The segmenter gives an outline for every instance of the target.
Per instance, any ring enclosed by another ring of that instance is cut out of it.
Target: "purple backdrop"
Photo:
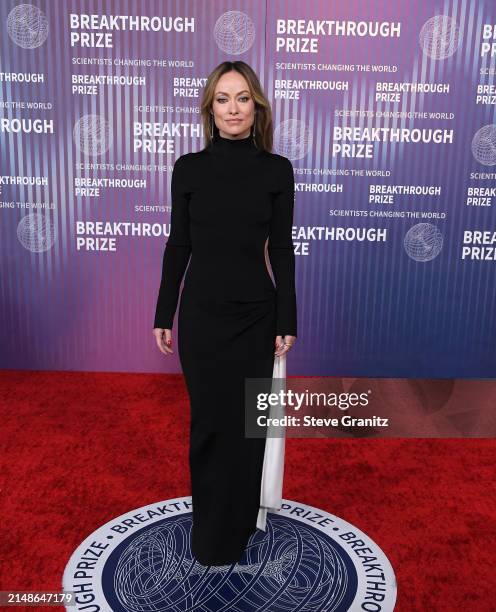
[[[124,371],[181,371],[177,353],[167,360],[157,349],[151,332],[164,245],[169,231],[171,169],[177,156],[204,146],[198,109],[205,78],[224,59],[243,59],[257,71],[274,108],[275,150],[291,158],[295,169],[296,191],[294,229],[299,319],[298,341],[288,360],[288,374],[387,377],[493,377],[496,371],[495,277],[496,93],[496,4],[491,0],[454,1],[288,2],[42,1],[23,4],[5,0],[0,5],[0,95],[1,368]]]

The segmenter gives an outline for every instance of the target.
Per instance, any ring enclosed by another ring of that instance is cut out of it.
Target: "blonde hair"
[[[214,135],[219,132],[211,113],[216,85],[221,77],[227,72],[236,71],[246,79],[250,92],[255,104],[255,138],[256,144],[259,149],[271,152],[273,144],[273,127],[271,106],[263,91],[257,75],[249,65],[242,61],[225,61],[218,65],[209,75],[204,89],[201,104],[201,111],[205,140],[205,147],[210,146],[212,139],[211,130],[213,125]]]

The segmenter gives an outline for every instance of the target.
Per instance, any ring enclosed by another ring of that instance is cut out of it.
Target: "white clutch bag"
[[[285,429],[268,425],[261,483],[260,508],[257,519],[257,527],[265,532],[267,515],[268,510],[275,512],[281,508],[282,502],[285,448],[285,435],[281,436],[281,431],[285,433]],[[277,392],[285,389],[286,369],[286,354],[274,359],[272,392]],[[269,418],[279,418],[284,416],[284,404],[278,404],[270,407],[269,412]],[[279,437],[274,437],[270,435],[278,429]]]

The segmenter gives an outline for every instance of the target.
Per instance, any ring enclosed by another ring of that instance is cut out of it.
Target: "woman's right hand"
[[[154,328],[153,331],[159,350],[166,355],[173,354],[174,352],[171,347],[172,347],[172,330],[159,328]]]

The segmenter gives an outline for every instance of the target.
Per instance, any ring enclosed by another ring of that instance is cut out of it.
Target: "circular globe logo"
[[[279,123],[274,131],[274,140],[276,151],[292,160],[301,159],[310,151],[313,143],[313,137],[311,131],[304,122],[297,119],[289,119]]]
[[[496,124],[489,124],[480,128],[473,137],[471,145],[473,155],[479,163],[489,166],[496,164]]]
[[[109,148],[111,144],[111,136],[110,123],[105,117],[95,114],[89,114],[81,117],[76,123],[73,130],[73,135],[74,141],[79,150],[86,155],[97,156],[106,152]]]
[[[7,31],[12,41],[19,46],[26,49],[33,49],[42,45],[48,37],[48,21],[46,15],[37,7],[30,4],[20,4],[12,8],[7,17]]]
[[[428,20],[423,26],[419,35],[419,43],[425,55],[434,60],[445,59],[455,53],[459,46],[461,40],[459,28],[455,19],[447,15],[436,15]]]
[[[32,252],[41,252],[48,251],[53,245],[55,241],[55,234],[54,225],[51,219],[39,212],[34,212],[23,216],[17,226],[17,238],[24,248]]]
[[[216,43],[220,49],[226,53],[233,55],[238,55],[243,53],[252,47],[255,36],[255,29],[253,21],[246,13],[236,10],[232,10],[224,13],[218,18],[215,24],[213,33]]]
[[[317,508],[283,499],[282,509],[276,513],[268,513],[266,531],[254,530],[243,556],[236,564],[220,566],[202,566],[193,556],[190,549],[192,520],[190,496],[168,500],[134,510],[107,523],[86,538],[72,555],[65,569],[62,586],[65,591],[74,593],[74,605],[67,606],[67,610],[83,610],[90,605],[111,612],[184,612],[189,611],[214,612],[278,611],[323,612],[344,612],[350,610],[368,610],[367,604],[380,601],[379,610],[388,612],[394,609],[397,588],[393,570],[386,556],[374,541],[350,523]]]
[[[429,223],[419,223],[410,228],[406,234],[404,240],[404,248],[409,257],[419,262],[425,262],[434,259],[441,251],[443,243],[443,236],[437,227]]]

